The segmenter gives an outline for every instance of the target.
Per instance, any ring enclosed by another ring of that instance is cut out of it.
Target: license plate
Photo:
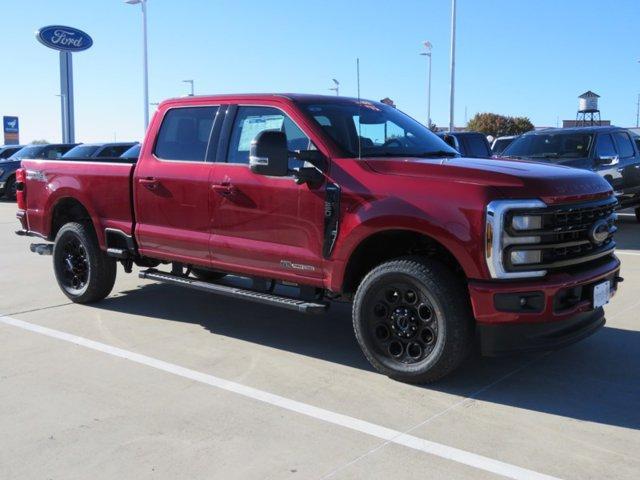
[[[593,304],[594,308],[598,308],[603,306],[609,302],[611,290],[610,281],[605,281],[594,286],[593,299]]]

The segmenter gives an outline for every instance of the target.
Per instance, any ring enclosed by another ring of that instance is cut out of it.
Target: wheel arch
[[[422,255],[436,258],[447,266],[458,276],[466,282],[467,276],[463,267],[451,250],[435,237],[416,230],[401,228],[376,231],[362,239],[349,254],[341,279],[341,292],[345,294],[353,294],[366,274],[376,266],[384,262],[409,255]]]

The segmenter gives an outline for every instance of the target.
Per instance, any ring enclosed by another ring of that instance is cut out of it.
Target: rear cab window
[[[155,144],[154,153],[160,160],[185,161],[205,161],[206,154],[215,117],[218,110],[218,106],[206,106],[204,107],[181,107],[169,109],[164,116]]]
[[[635,150],[631,139],[628,133],[620,131],[612,133],[613,134],[619,155],[622,158],[627,158],[631,157],[635,155]]]

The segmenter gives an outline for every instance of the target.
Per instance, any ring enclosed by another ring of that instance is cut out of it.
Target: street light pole
[[[432,61],[432,45],[429,41],[425,41],[423,44],[425,48],[425,52],[420,53],[420,55],[428,57],[428,76],[427,99],[427,127],[431,129],[431,95]]]
[[[190,84],[190,95],[188,96],[194,96],[194,80],[192,79],[188,80],[183,80],[183,83],[186,83]]]
[[[340,84],[338,80],[334,79],[332,79],[333,82],[335,86],[328,89],[336,92],[336,96],[339,96],[339,86]]]
[[[143,32],[143,76],[144,118],[144,129],[147,129],[149,122],[149,106],[148,83],[148,53],[147,30],[147,0],[125,0],[125,3],[132,5],[140,4],[142,12]]]
[[[450,108],[449,131],[454,132],[454,108],[455,86],[455,57],[456,35],[456,0],[452,0],[451,21],[451,51],[450,74]]]

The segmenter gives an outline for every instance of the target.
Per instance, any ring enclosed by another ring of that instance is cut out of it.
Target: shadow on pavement
[[[615,238],[617,249],[624,250],[636,250],[640,251],[640,223],[636,219],[635,214],[624,211],[619,214],[617,222],[618,230],[615,235]]]
[[[593,336],[575,345],[549,355],[540,354],[495,358],[483,358],[475,354],[453,375],[434,385],[418,387],[463,396],[468,396],[522,366],[523,370],[473,397],[479,400],[581,420],[635,429],[640,429],[640,332],[606,327]],[[185,289],[153,283],[105,300],[94,306],[103,309],[161,319],[199,324],[213,333],[365,370],[373,370],[360,351],[352,331],[350,305],[334,304],[326,315],[310,316]]]

